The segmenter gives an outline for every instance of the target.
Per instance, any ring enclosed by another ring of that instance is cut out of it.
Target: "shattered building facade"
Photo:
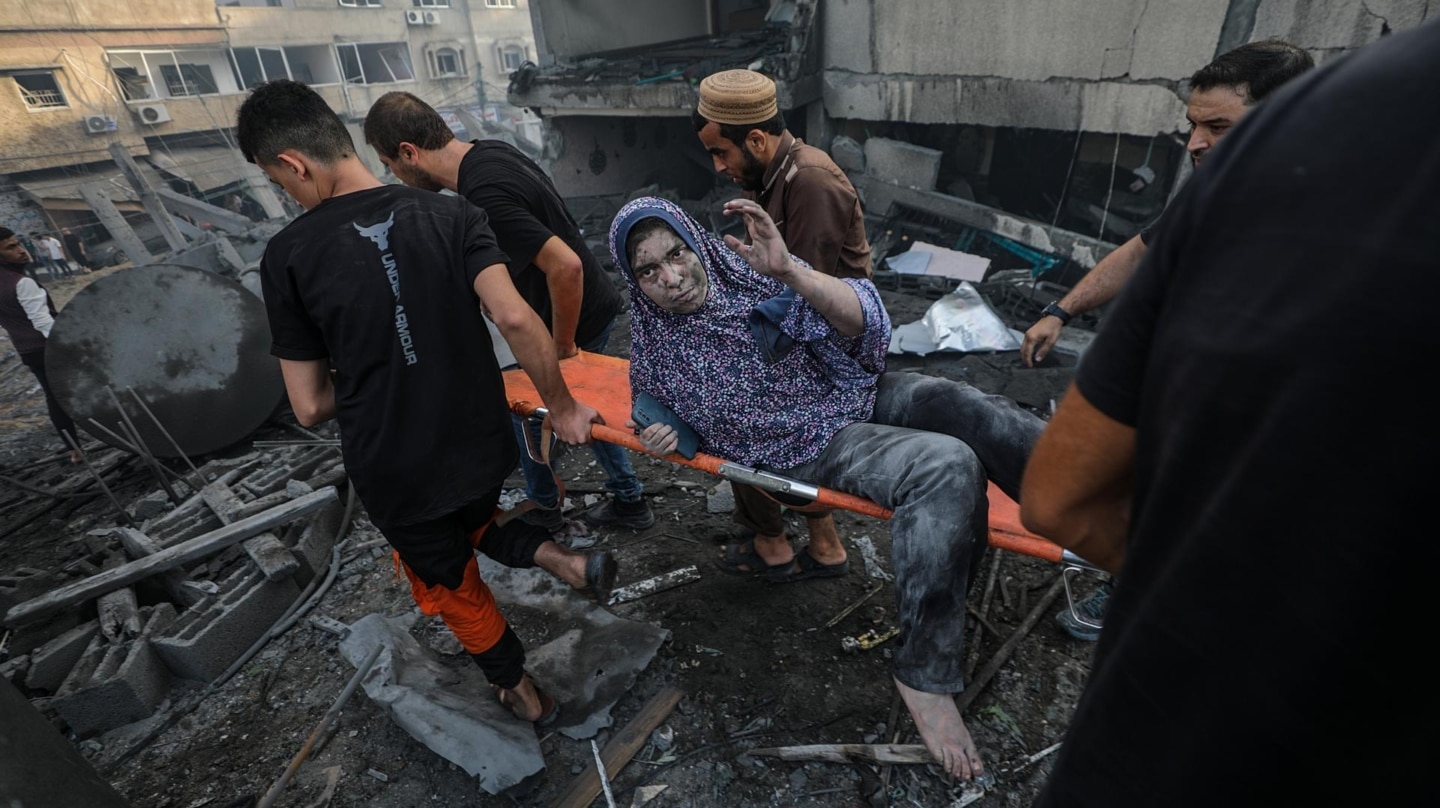
[[[905,0],[641,0],[534,0],[531,7],[539,53],[538,67],[512,80],[510,99],[543,115],[551,126],[550,164],[561,191],[577,196],[619,195],[654,182],[694,199],[713,186],[714,172],[689,123],[699,79],[717,70],[748,66],[773,76],[791,131],[830,152],[861,188],[870,216],[885,216],[892,206],[925,212],[1020,245],[1016,255],[1034,249],[1087,267],[1152,220],[1189,173],[1185,136],[1185,78],[1217,55],[1248,41],[1276,36],[1308,48],[1320,61],[1440,15],[1440,8],[1423,0],[1305,2],[1301,0],[1101,0],[1097,2]]]
[[[540,142],[540,123],[531,114],[505,104],[505,76],[535,56],[526,0],[155,0],[120,4],[81,0],[60,4],[31,0],[0,3],[0,223],[24,234],[76,229],[103,264],[137,250],[136,239],[151,253],[175,249],[172,237],[147,214],[141,195],[113,159],[116,144],[132,157],[145,182],[254,221],[284,216],[286,209],[258,170],[244,162],[231,135],[236,111],[249,88],[262,81],[287,77],[313,85],[350,124],[359,143],[359,123],[375,98],[393,89],[413,92],[439,108],[462,137],[505,136],[521,143]],[[181,218],[176,225],[188,237],[210,217],[167,199],[162,205]],[[102,222],[97,206],[110,208],[138,232],[127,250],[112,230],[125,228],[114,215]],[[108,202],[81,193],[86,183],[100,183]],[[363,148],[361,154],[382,177],[385,169]]]

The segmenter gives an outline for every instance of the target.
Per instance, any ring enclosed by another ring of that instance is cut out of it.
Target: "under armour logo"
[[[393,210],[388,219],[381,223],[367,227],[362,227],[357,223],[351,223],[359,234],[371,240],[383,252],[388,250],[388,232],[394,223],[394,215]]]

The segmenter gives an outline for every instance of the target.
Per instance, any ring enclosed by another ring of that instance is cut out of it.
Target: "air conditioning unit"
[[[423,11],[419,9],[406,10],[405,15],[407,24],[413,26],[421,26],[427,24],[425,20],[425,15]]]
[[[425,25],[436,25],[440,24],[440,18],[438,13],[434,11],[424,11],[423,13]]]
[[[161,103],[144,103],[133,106],[133,111],[142,123],[149,125],[154,125],[172,120],[165,105]]]
[[[103,134],[109,132],[117,131],[118,126],[114,117],[107,115],[90,115],[85,117],[83,122],[85,130],[88,134]]]

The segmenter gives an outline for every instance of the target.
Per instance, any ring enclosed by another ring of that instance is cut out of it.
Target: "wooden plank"
[[[172,569],[161,573],[158,577],[165,590],[175,602],[187,607],[193,606],[204,599],[204,595],[184,585],[188,578],[183,570]],[[158,552],[163,548],[148,535],[134,528],[114,528],[110,533],[119,538],[124,549],[131,559],[140,559]]]
[[[746,753],[753,756],[773,757],[789,761],[817,761],[843,763],[863,762],[885,764],[929,764],[935,761],[924,745],[876,744],[823,744],[753,749]]]
[[[666,686],[650,699],[638,714],[606,744],[601,753],[608,779],[612,780],[645,744],[651,732],[667,718],[684,693],[674,686]],[[553,808],[587,808],[603,790],[597,766],[593,763],[577,776],[553,804]]]
[[[52,612],[78,604],[128,585],[151,575],[204,558],[234,544],[318,510],[339,501],[334,487],[327,487],[264,512],[167,548],[144,558],[57,589],[45,595],[14,606],[7,612],[4,623],[15,626],[31,622]]]

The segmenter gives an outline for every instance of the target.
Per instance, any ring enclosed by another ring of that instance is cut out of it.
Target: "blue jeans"
[[[529,430],[533,446],[541,447],[541,424],[513,415],[514,432],[520,448],[520,465],[526,481],[526,497],[545,508],[553,508],[559,505],[559,493],[552,472],[543,465],[531,460],[525,444],[525,430]],[[634,472],[627,450],[614,444],[595,442],[590,444],[597,461],[606,474],[605,486],[620,501],[629,503],[638,502],[642,497],[643,485]],[[613,319],[596,338],[579,347],[586,352],[602,353],[607,345],[614,323]]]
[[[865,497],[894,510],[890,525],[898,620],[902,633],[893,661],[893,675],[907,686],[929,693],[955,693],[963,690],[965,601],[988,540],[987,478],[1007,493],[1016,497],[1026,461],[1045,423],[1006,398],[986,394],[964,383],[909,373],[886,373],[879,378],[876,406],[869,422],[849,425],[835,435],[815,461],[783,472],[792,477]]]

